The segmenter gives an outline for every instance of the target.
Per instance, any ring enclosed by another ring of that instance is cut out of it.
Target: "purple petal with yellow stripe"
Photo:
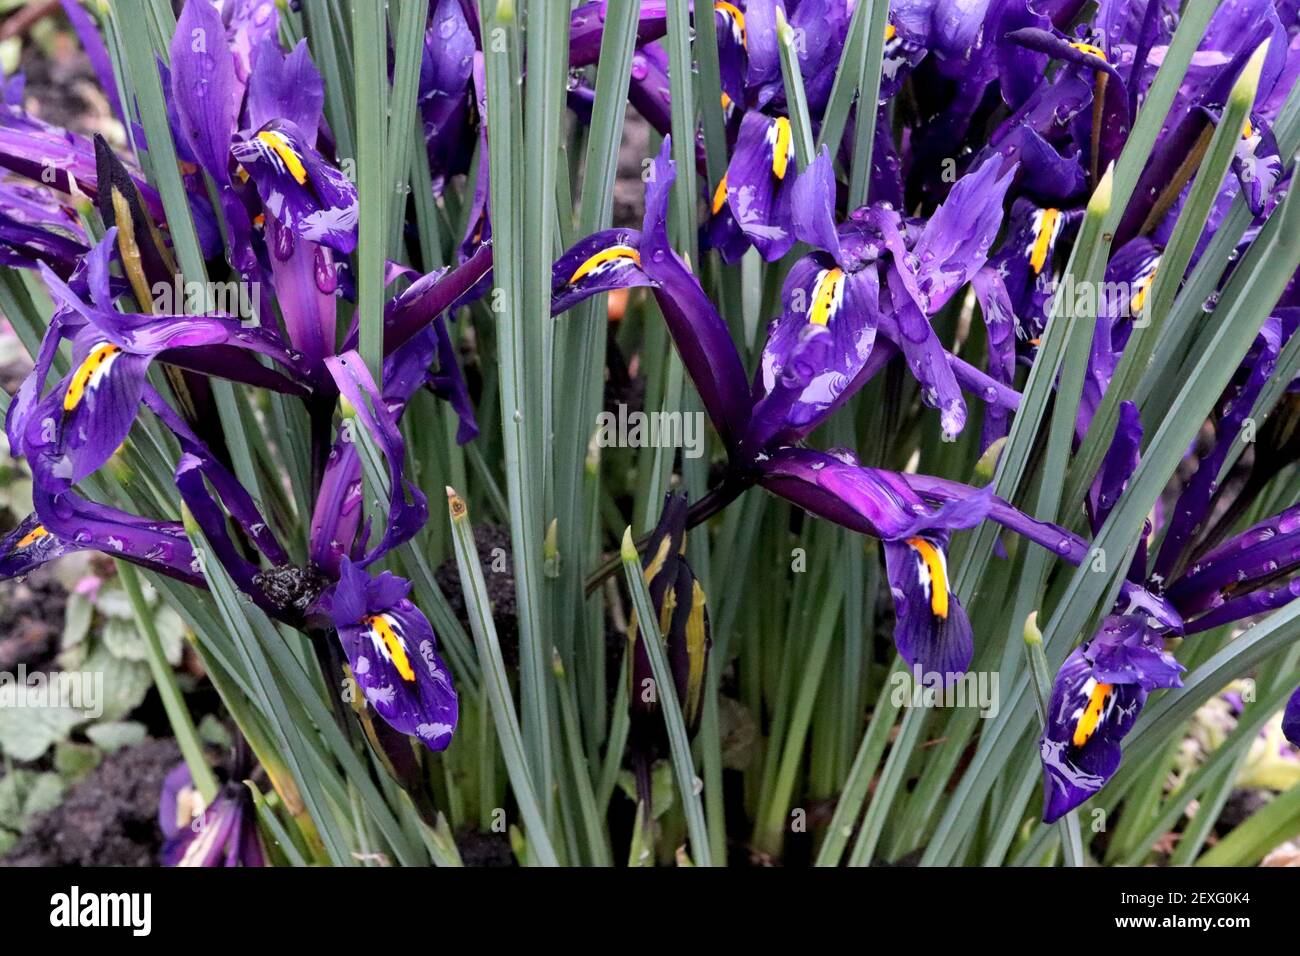
[[[642,268],[641,253],[641,235],[638,230],[619,228],[598,232],[579,241],[563,254],[553,266],[551,315],[559,315],[591,295],[616,289],[652,285],[653,281]]]
[[[790,121],[787,117],[770,117],[755,111],[744,114],[726,176],[727,202],[738,225],[766,261],[774,261],[782,257],[794,243],[790,193],[795,180],[794,146]]]
[[[357,239],[358,207],[356,187],[342,172],[323,159],[307,142],[307,138],[294,122],[277,118],[234,145],[231,153],[254,182],[267,212],[303,239],[324,244],[345,255],[354,251]]]
[[[1053,822],[1100,790],[1119,767],[1121,751],[1120,742],[1129,733],[1150,690],[1181,686],[1182,667],[1164,648],[1163,635],[1151,626],[1145,614],[1108,616],[1098,634],[1070,653],[1054,681],[1040,751],[1044,774],[1044,821]]]
[[[449,673],[438,654],[436,638],[429,622],[409,599],[410,583],[387,572],[373,578],[345,557],[341,565],[339,582],[323,599],[339,636],[353,676],[369,704],[396,731],[419,739],[429,750],[442,751],[450,742],[458,720],[458,701]]]

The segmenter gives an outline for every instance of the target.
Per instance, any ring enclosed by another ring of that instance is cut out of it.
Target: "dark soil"
[[[5,857],[0,858],[0,866],[156,866],[163,838],[157,822],[159,798],[166,773],[181,759],[175,741],[150,739],[107,756],[99,766],[71,789],[62,804],[38,817]]]
[[[516,666],[518,662],[518,630],[515,586],[510,537],[506,530],[492,525],[475,526],[475,540],[504,660],[508,668]],[[435,580],[445,595],[454,614],[468,632],[470,628],[459,576],[456,559],[452,557],[443,562],[435,572]]]
[[[47,568],[41,568],[24,578],[0,581],[0,671],[13,672],[21,662],[29,671],[38,669],[57,653],[68,593]]]
[[[644,160],[654,156],[650,144],[650,126],[635,110],[629,107],[626,113],[620,150],[617,174],[614,187],[613,225],[617,227],[628,227],[641,228],[644,206],[644,184],[642,177]]]
[[[485,832],[475,829],[466,828],[459,831],[455,836],[457,848],[466,867],[512,867],[516,863],[507,834]]]
[[[1270,802],[1270,796],[1266,791],[1255,789],[1234,789],[1230,794],[1216,825],[1216,831],[1221,837],[1244,822]]]
[[[26,78],[24,106],[31,114],[50,124],[86,135],[107,131],[106,127],[112,120],[111,107],[99,87],[99,80],[90,62],[77,44],[76,36],[70,32],[54,36],[49,54],[33,44],[27,44],[20,61],[20,68]]]

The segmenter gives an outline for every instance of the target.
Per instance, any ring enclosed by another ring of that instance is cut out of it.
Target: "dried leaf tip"
[[[449,513],[453,521],[463,519],[467,514],[467,505],[463,498],[456,492],[454,488],[448,485],[445,489],[448,500]]]

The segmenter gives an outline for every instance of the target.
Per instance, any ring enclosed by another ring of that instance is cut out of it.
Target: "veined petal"
[[[192,585],[203,586],[204,580],[187,537],[179,523],[154,521],[87,500],[70,490],[66,481],[50,475],[39,460],[32,460],[34,516],[24,520],[22,534],[16,530],[6,537],[3,546],[13,549],[3,552],[0,577],[26,573],[38,564],[78,550],[96,550],[120,559],[127,560]]]
[[[171,86],[173,101],[183,134],[195,158],[218,184],[229,183],[229,155],[231,139],[235,132],[243,85],[236,78],[234,59],[227,45],[226,34],[221,15],[209,0],[193,0],[186,3],[178,18],[170,47]]]
[[[73,340],[72,363],[73,369],[53,392],[36,407],[28,424],[22,447],[29,456],[45,455],[58,462],[54,467],[56,473],[75,483],[91,474],[107,461],[127,436],[138,412],[151,356],[133,353],[108,340],[97,328],[86,327]]]
[[[919,668],[923,674],[939,674],[946,684],[968,669],[973,652],[973,638],[969,620],[951,585],[946,556],[947,534],[927,533],[884,543],[886,566],[896,613],[895,643],[900,654],[911,667]]]
[[[630,229],[611,229],[596,233],[579,241],[562,255],[553,266],[552,315],[559,315],[594,294],[615,289],[652,285],[652,281],[642,268],[640,231]]]
[[[985,266],[971,280],[986,331],[987,353],[987,371],[993,380],[1011,388],[1014,382],[1016,351],[1016,315],[1001,272]],[[1010,427],[1010,413],[996,402],[986,402],[983,428],[981,438],[981,450],[987,449],[994,441],[1007,435]]]
[[[1051,823],[1101,789],[1119,767],[1121,741],[1131,729],[1150,689],[1180,687],[1182,666],[1164,649],[1162,636],[1150,626],[1148,614],[1109,615],[1098,634],[1069,654],[1054,683],[1040,749],[1044,773],[1044,820]]]
[[[798,239],[827,252],[838,262],[843,262],[835,220],[836,200],[836,185],[833,167],[828,148],[824,147],[807,169],[798,175],[793,187],[792,204],[792,218],[793,232]]]
[[[1115,435],[1103,461],[1102,466],[1090,490],[1088,503],[1091,525],[1095,534],[1099,530],[1126,487],[1139,462],[1143,429],[1138,409],[1134,403],[1126,400],[1120,403]]]
[[[323,115],[324,95],[323,80],[311,58],[305,38],[286,55],[274,37],[270,36],[261,40],[252,52],[253,66],[248,79],[247,105],[248,120],[253,127],[261,127],[276,119],[285,119],[294,123],[302,133],[304,144],[310,148],[315,146],[318,128]]]
[[[1067,659],[1056,678],[1049,703],[1047,722],[1040,744],[1040,756],[1044,773],[1044,822],[1054,822],[1098,792],[1118,769],[1121,755],[1120,742],[1132,727],[1148,693],[1136,684],[1114,685],[1097,681],[1079,647]]]
[[[716,0],[713,4],[717,39],[721,88],[724,96],[733,103],[744,105],[748,67],[748,38],[744,11],[739,4],[728,0]]]
[[[926,314],[933,314],[985,264],[989,250],[1001,227],[1003,199],[1015,175],[1016,164],[1008,164],[1004,170],[999,162],[987,162],[958,181],[945,201],[927,222],[909,256],[897,264],[900,269],[916,273],[916,285],[921,294],[918,304]]]
[[[1284,168],[1279,148],[1269,123],[1257,113],[1252,113],[1244,128],[1233,157],[1233,168],[1252,215],[1258,217],[1266,213]]]
[[[0,540],[0,580],[6,580],[26,574],[43,564],[83,548],[50,532],[41,521],[38,515],[33,513],[25,518],[11,531]]]
[[[922,386],[921,397],[925,404],[939,410],[944,434],[951,437],[960,433],[964,427],[967,415],[966,406],[945,349],[935,333],[928,319],[917,306],[905,287],[905,282],[899,270],[891,268],[887,274],[892,310],[882,307],[880,330],[895,344],[899,346],[907,360],[909,370]]]
[[[879,320],[878,274],[873,266],[856,272],[846,272],[820,252],[797,262],[789,274],[783,292],[784,308],[781,316],[772,324],[760,363],[760,382],[764,396],[756,403],[745,445],[757,452],[775,441],[792,441],[805,435],[853,393],[873,352]]]
[[[352,182],[308,145],[302,131],[291,120],[273,120],[234,147],[231,152],[253,180],[268,213],[304,239],[325,244],[346,256],[355,250],[358,215],[357,191]]]
[[[338,585],[327,594],[326,602],[354,677],[370,705],[395,731],[415,737],[431,750],[440,751],[449,744],[458,720],[458,701],[449,673],[438,655],[436,637],[426,618],[407,597],[411,584],[386,572],[372,579],[360,567],[343,558]]]
[[[791,192],[794,182],[793,142],[789,119],[785,117],[769,117],[751,110],[743,116],[727,175],[727,199],[736,222],[767,261],[774,261],[782,257],[795,242],[791,210]]]

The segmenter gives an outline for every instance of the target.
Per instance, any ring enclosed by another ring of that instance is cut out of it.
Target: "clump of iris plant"
[[[1175,820],[1225,773],[1164,793],[1154,731],[1172,734],[1232,679],[1256,678],[1240,724],[1283,710],[1282,732],[1300,746],[1300,700],[1290,624],[1300,592],[1297,413],[1299,213],[1290,192],[1300,134],[1300,12],[1292,0],[1171,5],[1154,0],[588,2],[433,0],[425,6],[186,0],[164,51],[119,12],[68,11],[126,133],[116,144],[54,128],[23,107],[21,85],[7,82],[0,122],[0,297],[35,364],[7,405],[6,436],[32,472],[34,511],[0,542],[0,574],[11,578],[71,552],[96,549],[174,586],[203,661],[275,793],[254,805],[244,766],[199,809],[184,767],[170,777],[162,808],[169,864],[387,861],[456,865],[473,829],[529,864],[646,861],[646,835],[682,836],[677,860],[716,866],[742,847],[759,860],[778,859],[802,805],[834,806],[810,837],[818,865],[920,855],[924,864],[1157,859],[1155,819]],[[665,446],[600,451],[594,417],[617,401],[710,424],[700,459]],[[616,175],[623,133],[646,147],[640,224]],[[1104,842],[1082,833],[1075,812],[1089,800],[1128,819]],[[511,551],[475,546],[470,508],[508,533]],[[935,683],[948,707],[916,707],[898,681]],[[991,675],[1001,679],[978,719],[959,695]],[[248,290],[246,314],[214,306],[212,282]],[[626,766],[636,781],[632,839],[615,782]],[[444,594],[431,570],[454,553],[459,595]],[[428,494],[448,487],[451,523],[429,517]],[[1200,827],[1170,858],[1191,863],[1210,828]],[[656,788],[655,763],[673,765],[671,800]],[[621,560],[628,590],[600,584]],[[1206,759],[1230,761],[1247,733]],[[188,720],[167,694],[178,736]],[[266,818],[288,839],[258,837]]]

